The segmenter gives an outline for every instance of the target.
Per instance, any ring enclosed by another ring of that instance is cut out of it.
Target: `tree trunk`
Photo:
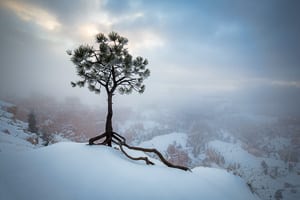
[[[108,93],[108,107],[106,120],[106,124],[105,131],[107,134],[107,138],[106,138],[108,146],[112,146],[112,134],[113,136],[112,120],[113,113],[112,106],[112,98],[113,94],[112,93]]]
[[[160,159],[163,163],[169,167],[180,169],[185,171],[189,171],[191,170],[187,167],[183,166],[175,165],[166,160],[163,156],[158,150],[138,147],[130,146],[126,143],[126,139],[122,136],[117,133],[113,132],[112,123],[113,110],[112,109],[112,99],[113,93],[111,92],[112,93],[108,93],[108,107],[106,121],[105,133],[102,133],[101,135],[94,137],[89,140],[89,145],[94,145],[96,140],[99,140],[105,137],[106,139],[102,142],[96,144],[99,145],[107,145],[111,147],[113,143],[119,145],[121,151],[129,158],[133,160],[144,160],[147,164],[154,165],[154,163],[149,160],[148,157],[133,157],[128,154],[123,148],[123,146],[127,147],[128,149],[146,152],[149,153],[155,153]]]

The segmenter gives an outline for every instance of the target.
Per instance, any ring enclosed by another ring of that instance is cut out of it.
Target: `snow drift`
[[[166,167],[162,165],[148,166],[143,163],[136,162],[129,160],[121,153],[118,150],[104,146],[90,146],[79,143],[58,143],[45,148],[41,148],[24,152],[4,152],[0,153],[0,199],[10,200],[17,199],[24,199],[65,200],[70,199],[74,200],[89,199],[115,200],[120,199],[149,199],[153,200],[157,199],[188,200],[202,199],[209,200],[241,200],[239,199],[248,200],[257,199],[257,197],[251,193],[245,182],[240,178],[230,174],[223,170],[199,167],[192,170],[194,172],[186,172],[179,170]]]

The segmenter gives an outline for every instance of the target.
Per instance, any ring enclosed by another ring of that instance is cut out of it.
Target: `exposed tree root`
[[[107,133],[104,133],[100,135],[92,138],[90,139],[89,140],[89,145],[94,145],[94,142],[103,138],[106,137],[105,141],[106,139],[107,141]],[[104,142],[106,141],[103,142],[101,144],[105,145],[105,143]],[[100,144],[99,142],[98,144]]]
[[[154,165],[154,163],[149,160],[148,157],[133,157],[128,154],[127,153],[123,148],[122,145],[119,145],[122,152],[129,158],[133,160],[144,160],[145,161],[147,165]]]
[[[168,167],[180,169],[186,171],[192,171],[187,167],[173,164],[166,160],[163,156],[157,149],[153,148],[147,148],[137,147],[131,146],[126,143],[126,139],[122,136],[115,132],[112,132],[112,134],[108,134],[107,132],[104,133],[89,140],[89,145],[105,145],[109,144],[109,139],[113,143],[119,146],[121,151],[125,154],[126,157],[133,160],[144,160],[147,165],[154,165],[154,163],[150,161],[148,157],[133,157],[128,154],[124,149],[123,146],[127,147],[128,149],[140,151],[149,153],[153,153],[157,155],[162,162]],[[105,137],[105,141],[98,143],[94,143],[94,142],[103,138]]]

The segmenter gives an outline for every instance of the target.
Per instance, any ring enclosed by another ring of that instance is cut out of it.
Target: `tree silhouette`
[[[38,129],[36,124],[36,120],[35,113],[32,111],[31,111],[28,116],[28,131],[32,132],[33,133],[38,133]]]
[[[94,137],[89,140],[89,144],[91,145],[95,144],[95,141],[105,138],[103,142],[97,143],[98,144],[112,146],[112,143],[117,144],[125,155],[131,159],[136,160],[144,160],[148,164],[155,164],[146,157],[132,157],[126,153],[123,147],[124,146],[130,149],[147,152],[152,152],[158,155],[158,156],[167,166],[187,170],[189,168],[174,165],[165,160],[161,153],[155,149],[148,149],[137,147],[132,147],[127,144],[124,137],[113,131],[112,122],[113,111],[112,106],[112,100],[114,95],[117,91],[121,94],[129,94],[135,91],[140,93],[144,93],[145,87],[143,81],[150,75],[150,71],[145,67],[148,65],[148,61],[140,56],[133,58],[126,47],[128,43],[128,39],[115,32],[110,32],[107,37],[101,33],[96,35],[96,45],[81,45],[76,49],[72,51],[68,50],[67,53],[71,56],[71,60],[76,67],[77,74],[81,79],[76,82],[71,82],[72,87],[83,87],[87,85],[89,90],[98,94],[103,90],[106,92],[107,98],[107,114],[106,119],[105,132],[98,136]]]

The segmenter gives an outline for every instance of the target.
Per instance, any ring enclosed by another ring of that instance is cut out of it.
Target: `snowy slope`
[[[0,131],[0,154],[1,152],[18,151],[23,151],[30,150],[34,148],[36,147],[29,142],[25,140],[15,136],[10,135]]]
[[[23,131],[26,130],[28,125],[25,123],[21,121],[13,119],[13,114],[6,111],[6,109],[14,105],[11,104],[3,101],[0,101],[0,152],[15,151],[20,151],[29,150],[34,148],[34,144],[33,146],[29,141],[26,141],[31,138],[34,138],[36,135]]]
[[[300,199],[300,175],[299,177],[300,166],[296,165],[293,170],[289,170],[288,164],[281,160],[268,157],[257,157],[249,153],[242,148],[240,143],[238,142],[234,144],[218,140],[215,140],[208,143],[207,148],[214,151],[220,156],[224,158],[224,162],[219,163],[219,167],[225,168],[238,174],[246,180],[248,181],[254,191],[259,194],[260,197],[264,199],[277,199],[276,196],[280,199],[280,195],[284,200],[296,200]],[[275,138],[271,143],[271,145],[275,145],[277,147],[284,146],[287,142],[285,139],[280,141],[280,138]],[[262,164],[264,162],[266,167],[264,168]],[[278,144],[272,144],[276,142],[276,140]]]
[[[39,199],[49,200],[84,199],[110,199],[114,200],[121,199],[139,199],[190,200],[200,199],[215,200],[242,200],[258,199],[250,191],[243,180],[236,176],[230,174],[223,170],[199,167],[194,169],[192,173],[166,167],[161,165],[149,166],[129,160],[117,150],[103,146],[90,146],[78,143],[59,143],[47,147],[25,152],[5,153],[0,153],[0,199],[10,200],[15,199],[28,199],[32,200]]]
[[[263,199],[277,199],[281,196],[287,200],[296,200],[300,199],[300,178],[299,174],[300,168],[298,164],[294,163],[294,170],[289,170],[289,164],[281,160],[278,155],[271,154],[271,156],[259,157],[252,154],[245,150],[245,144],[234,138],[229,132],[222,130],[219,132],[224,140],[213,140],[206,143],[204,147],[204,152],[197,157],[194,157],[188,142],[188,136],[183,133],[172,133],[155,137],[148,141],[142,142],[139,146],[155,148],[161,151],[166,157],[170,159],[170,156],[167,151],[169,145],[176,144],[175,146],[180,146],[180,149],[185,151],[190,159],[189,163],[183,163],[183,165],[194,166],[198,166],[200,164],[193,165],[198,162],[201,161],[200,165],[211,166],[228,170],[232,173],[240,176],[251,186],[253,191],[258,194]],[[263,143],[268,146],[269,149],[274,149],[278,152],[282,149],[289,147],[291,141],[285,138],[279,137],[273,137],[272,140]],[[262,166],[263,161],[266,165],[267,169]]]
[[[41,136],[35,133],[28,132],[28,123],[21,121],[16,119],[13,113],[8,112],[9,108],[13,108],[15,105],[0,100],[0,152],[21,151],[30,150],[44,146],[45,142]],[[70,141],[65,137],[60,133],[56,133],[51,135],[51,143],[62,141]]]
[[[176,146],[179,145],[184,148],[187,144],[187,135],[183,133],[176,133],[176,132],[174,133],[167,134],[165,135],[157,136],[148,141],[142,142],[139,146],[145,147],[148,148],[155,148],[160,151],[165,153],[166,152],[169,145],[172,144],[176,144]]]
[[[205,134],[198,138],[191,138],[191,135],[177,131],[177,129],[169,129],[168,125],[163,126],[161,121],[156,121],[151,118],[140,117],[137,121],[129,120],[125,123],[120,123],[119,131],[123,134],[127,129],[129,133],[137,132],[134,136],[133,145],[151,148],[155,148],[162,152],[167,159],[173,163],[191,167],[200,166],[212,166],[230,171],[230,173],[239,175],[249,184],[253,191],[263,199],[279,199],[282,197],[286,200],[296,200],[300,199],[300,167],[299,162],[290,163],[291,165],[283,160],[279,153],[284,151],[293,149],[292,142],[292,138],[280,136],[264,137],[260,139],[261,148],[259,149],[255,146],[249,146],[233,135],[231,131],[226,129],[216,129],[216,134],[207,141],[203,140],[206,136]],[[56,159],[69,160],[62,156],[56,158],[49,153],[49,157],[53,158],[50,163],[46,160],[35,156],[31,159],[32,155],[41,155],[44,153],[36,153],[44,150],[34,150],[42,146],[42,139],[36,135],[27,131],[28,124],[15,119],[12,113],[8,112],[13,105],[0,100],[0,169],[8,170],[9,164],[4,166],[3,163],[6,158],[10,164],[25,166],[25,172],[34,176],[35,171],[26,171],[34,165],[38,165],[40,169],[33,168],[41,179],[48,181],[48,175],[44,174],[43,170],[50,170],[44,168],[44,163],[56,169],[55,174],[59,169],[59,173],[62,177],[67,178],[64,174],[70,174],[67,169],[77,165],[81,166],[84,164],[73,161],[69,164],[63,163],[58,165]],[[220,181],[212,181],[213,185],[221,190],[227,179],[223,179],[225,171],[209,168],[195,168],[193,173],[203,179],[207,176],[211,179],[213,177],[220,178]],[[15,186],[22,187],[14,182],[1,180],[4,173],[0,171],[0,194]],[[81,170],[76,168],[74,172],[81,174],[78,178],[72,180],[80,182],[80,187],[83,184],[89,184],[84,170],[92,168],[89,166],[83,166]],[[94,171],[103,170],[104,172],[116,174],[121,178],[125,178],[118,173],[104,170],[98,166],[103,165],[102,161],[93,161],[92,156],[88,162],[97,164]],[[18,171],[23,171],[24,169],[20,167],[14,166],[15,171],[16,175],[10,175],[12,178],[24,176]],[[107,153],[111,154],[124,161],[124,156],[113,150]],[[58,133],[54,133],[54,141],[67,141]],[[53,180],[46,184],[55,191],[59,189],[54,185],[58,182]],[[124,173],[134,176],[135,172],[121,167]],[[75,158],[82,159],[83,153],[77,156],[70,152],[67,147],[66,151]],[[260,118],[256,123],[262,122],[269,123],[268,119]],[[70,188],[78,188],[70,181],[66,179],[66,183],[71,185]],[[51,191],[41,188],[42,193],[38,192],[41,195]],[[41,187],[38,179],[36,185],[32,185],[27,187]],[[34,145],[32,140],[38,138],[40,142]],[[163,165],[158,161],[154,161],[160,169]],[[174,146],[177,150],[172,153],[170,146]],[[145,166],[144,164],[129,161],[130,163]],[[194,154],[194,150],[200,146],[199,152]],[[56,175],[53,176],[58,180],[65,181]],[[162,172],[150,174],[160,176]],[[21,180],[22,184],[27,185],[26,180]],[[87,190],[93,186],[82,186]],[[22,152],[30,150],[34,152],[22,153],[15,152]],[[100,188],[103,183],[95,182]],[[265,150],[256,154],[255,150]],[[205,188],[200,181],[196,183]],[[231,177],[229,178],[230,184],[233,185]],[[184,188],[187,187],[181,183],[179,185]],[[64,153],[56,152],[57,156]],[[113,180],[116,181],[118,178],[114,176]],[[127,180],[130,184],[135,181]],[[197,198],[198,200],[199,193],[195,193]],[[132,156],[137,152],[130,152]],[[267,167],[262,166],[263,161]],[[162,186],[158,187],[160,193]],[[119,185],[118,190],[123,191]],[[53,175],[54,172],[46,172]],[[246,119],[252,120],[251,116]],[[92,150],[99,147],[94,147],[90,149]],[[1,200],[5,197],[0,195]],[[179,180],[170,179],[175,182]],[[72,200],[73,196],[68,194]],[[98,151],[96,156],[100,156]],[[133,184],[134,187],[141,188]],[[194,140],[199,143],[191,142]],[[102,176],[106,173],[101,172]],[[235,118],[239,119],[239,115]],[[12,156],[11,160],[8,156]],[[100,178],[97,174],[96,178]],[[125,186],[127,184],[122,181]],[[98,192],[96,196],[101,194]],[[111,185],[116,184],[111,182]],[[146,187],[141,190],[146,190]]]

